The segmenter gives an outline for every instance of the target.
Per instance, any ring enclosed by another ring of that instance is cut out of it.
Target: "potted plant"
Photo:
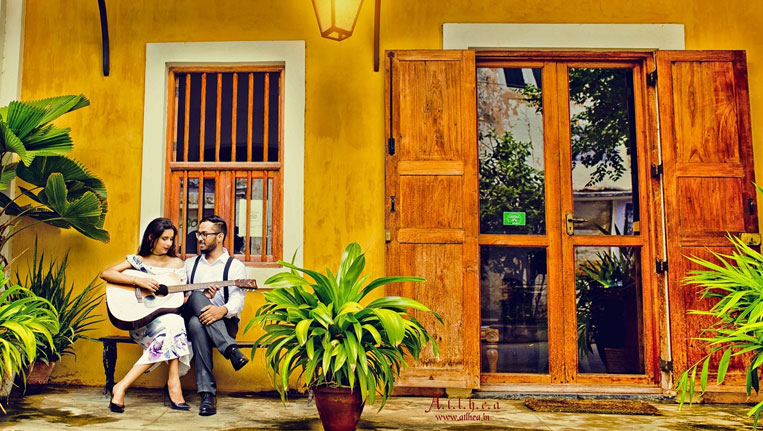
[[[91,339],[84,334],[93,329],[93,326],[103,320],[92,314],[101,302],[103,294],[97,294],[101,289],[96,277],[78,293],[74,295],[74,282],[67,287],[65,270],[68,262],[68,250],[60,263],[51,257],[46,265],[44,252],[38,256],[37,240],[35,238],[34,254],[23,285],[32,293],[48,301],[58,314],[59,332],[52,337],[52,344],[38,337],[39,354],[27,376],[26,384],[31,385],[46,384],[57,361],[64,355],[75,355],[73,343],[82,338]],[[17,285],[22,283],[17,274]]]
[[[59,328],[57,314],[48,301],[17,285],[6,287],[0,294],[0,379],[3,387],[12,384],[14,374],[23,375],[26,368],[39,354],[37,338],[43,338],[49,347],[53,344],[53,339]],[[0,286],[7,286],[8,280],[0,269]],[[5,414],[5,409],[0,402],[0,408]]]
[[[593,344],[596,345],[599,355],[608,372],[615,373],[630,373],[638,371],[638,364],[624,359],[627,355],[622,354],[626,346],[635,345],[637,341],[624,338],[623,315],[635,313],[636,301],[630,296],[634,295],[637,282],[637,260],[633,258],[633,248],[621,248],[616,252],[609,250],[597,252],[596,258],[582,262],[576,278],[578,349],[581,356],[586,356],[593,352]]]
[[[69,129],[55,126],[52,122],[63,114],[88,106],[90,101],[82,95],[68,95],[32,101],[12,101],[8,106],[0,107],[0,216],[4,217],[0,228],[0,266],[6,267],[9,261],[4,251],[9,240],[23,231],[40,223],[44,223],[64,229],[73,228],[87,237],[106,242],[110,239],[108,233],[103,227],[107,210],[106,191],[104,183],[75,160],[66,156],[74,148]],[[45,361],[57,350],[49,346],[40,358]],[[11,187],[19,189],[14,198],[10,196]],[[69,331],[64,331],[59,337],[70,338]],[[27,201],[22,206],[16,201],[20,198]],[[24,182],[14,186],[16,177]],[[21,223],[31,219],[32,223]]]
[[[275,289],[264,293],[266,302],[258,309],[245,330],[257,325],[266,331],[254,344],[267,347],[265,354],[266,367],[273,384],[285,401],[290,376],[298,370],[306,386],[313,390],[319,414],[326,430],[354,430],[357,425],[364,403],[375,404],[377,391],[381,397],[380,411],[392,391],[395,380],[406,366],[406,354],[416,360],[427,344],[431,342],[434,354],[439,355],[437,345],[425,327],[410,314],[411,309],[433,314],[442,323],[439,315],[417,301],[402,297],[381,297],[361,306],[363,299],[376,289],[387,284],[401,282],[422,282],[424,278],[399,276],[379,278],[367,283],[368,275],[360,277],[366,261],[358,243],[351,243],[346,248],[335,276],[328,268],[325,275],[316,271],[300,268],[283,261],[278,263],[292,270],[271,276],[264,285]]]
[[[707,343],[709,351],[707,355],[686,369],[678,376],[675,385],[682,407],[687,398],[691,405],[693,401],[698,377],[701,393],[705,393],[710,373],[711,357],[715,354],[722,354],[716,369],[717,375],[715,380],[719,384],[723,383],[732,357],[742,355],[750,358],[746,363],[746,392],[749,397],[752,390],[759,391],[759,370],[763,363],[763,255],[747,245],[739,238],[729,235],[734,251],[730,255],[711,252],[718,263],[695,257],[688,257],[689,260],[699,265],[705,269],[690,271],[685,283],[702,286],[702,299],[718,300],[708,311],[690,309],[690,313],[711,316],[716,323],[702,330],[703,336],[696,338]],[[753,424],[756,429],[763,406],[763,400],[747,411],[748,416],[753,416]]]

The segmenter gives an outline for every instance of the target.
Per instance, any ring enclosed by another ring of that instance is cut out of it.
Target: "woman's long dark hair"
[[[172,245],[166,254],[171,257],[177,257],[176,252],[176,246],[175,242],[177,235],[177,229],[169,219],[165,218],[156,218],[150,222],[145,231],[137,254],[144,257],[152,254],[152,252],[158,240],[165,230],[171,229],[174,232]]]

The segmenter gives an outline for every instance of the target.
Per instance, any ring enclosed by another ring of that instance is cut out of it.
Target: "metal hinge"
[[[659,368],[662,372],[671,373],[673,370],[673,361],[671,360],[667,361],[661,358],[659,360]]]
[[[390,197],[391,203],[390,212],[392,213],[396,212],[395,205],[395,201],[396,197],[393,195],[391,196]]]
[[[385,242],[389,243],[390,241],[391,243],[391,231],[387,229],[386,231],[385,229]]]
[[[651,165],[651,176],[654,178],[659,178],[663,173],[663,164],[661,163],[656,165]]]
[[[655,261],[655,272],[658,274],[662,274],[668,271],[668,261],[666,260],[662,261],[658,259],[658,260]]]
[[[657,79],[657,71],[655,68],[655,70],[646,74],[646,82],[648,86],[652,86],[656,85]]]
[[[395,139],[391,137],[388,140],[388,154],[390,155],[394,155],[396,150]]]
[[[739,237],[740,241],[745,244],[749,246],[761,246],[761,234],[757,233],[741,233]]]

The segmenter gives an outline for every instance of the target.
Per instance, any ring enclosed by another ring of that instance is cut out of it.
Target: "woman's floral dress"
[[[159,316],[143,327],[129,331],[130,336],[135,342],[143,347],[143,354],[135,364],[154,364],[147,372],[152,370],[161,363],[172,359],[179,358],[179,373],[181,377],[188,372],[193,354],[186,333],[184,318],[178,314],[168,313]],[[138,255],[128,255],[127,260],[134,268],[152,274],[165,274],[173,271],[180,279],[181,283],[186,283],[187,278],[185,268],[167,268],[151,266],[143,263]]]

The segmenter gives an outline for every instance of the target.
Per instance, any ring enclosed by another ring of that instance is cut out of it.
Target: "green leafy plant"
[[[21,284],[34,294],[49,301],[58,314],[58,319],[60,330],[53,337],[52,345],[47,344],[38,338],[40,350],[40,359],[47,361],[54,361],[65,355],[76,355],[73,348],[73,343],[82,338],[93,340],[85,333],[94,329],[94,325],[102,321],[93,312],[101,302],[103,295],[97,293],[102,289],[97,276],[77,294],[74,294],[74,282],[67,289],[66,270],[68,259],[68,250],[60,263],[51,257],[46,265],[44,252],[38,256],[37,242],[35,239],[34,254],[24,282],[16,275],[17,284]]]
[[[481,153],[480,158],[480,220],[482,232],[493,232],[504,229],[502,215],[504,211],[520,211],[526,213],[526,226],[530,233],[540,234],[545,231],[544,192],[544,172],[531,166],[527,161],[531,154],[532,142],[517,141],[509,131],[498,137],[493,130],[479,136]]]
[[[0,192],[9,192],[13,179],[18,178],[25,183],[18,185],[19,194],[13,200],[4,193],[0,193],[0,216],[7,216],[0,226],[0,251],[11,238],[27,228],[39,223],[46,223],[63,229],[73,228],[87,237],[106,242],[110,239],[108,233],[103,227],[107,211],[106,190],[103,182],[76,161],[65,156],[74,148],[69,129],[56,127],[51,122],[62,115],[89,105],[89,100],[82,95],[69,95],[34,101],[15,101],[0,109]],[[25,218],[34,219],[34,223],[19,225]],[[31,203],[20,205],[16,200],[26,198]],[[0,254],[0,263],[7,264],[7,258]]]
[[[278,263],[292,270],[271,276],[264,285],[275,288],[264,293],[266,301],[247,325],[246,330],[256,325],[266,331],[255,343],[268,348],[265,353],[266,367],[274,385],[285,402],[289,377],[298,369],[308,387],[321,386],[344,387],[360,390],[363,400],[374,404],[377,391],[382,395],[381,410],[392,391],[395,380],[407,366],[405,355],[409,354],[417,360],[423,348],[431,341],[434,354],[439,355],[436,343],[425,327],[409,313],[410,309],[431,312],[438,321],[443,323],[439,315],[417,301],[402,297],[380,297],[363,306],[360,302],[372,291],[387,284],[402,282],[422,282],[424,278],[399,276],[379,278],[367,283],[368,275],[361,276],[366,261],[358,243],[351,243],[346,247],[336,276],[327,268],[326,275],[282,261]]]
[[[633,127],[633,108],[630,103],[633,99],[633,78],[631,69],[605,68],[569,68],[569,101],[581,109],[573,114],[570,120],[573,165],[580,163],[594,170],[586,186],[593,186],[607,178],[616,182],[626,171],[626,162],[621,155],[622,146],[630,156],[632,142],[631,134]],[[525,98],[538,112],[542,112],[542,90],[535,85],[527,85],[519,90]]]
[[[702,331],[704,336],[696,338],[707,343],[709,353],[680,374],[675,385],[682,407],[688,396],[689,404],[693,402],[698,379],[702,394],[706,391],[710,373],[710,360],[712,355],[721,352],[721,358],[718,364],[716,382],[720,385],[725,379],[731,358],[740,355],[751,355],[752,360],[746,366],[746,392],[749,397],[753,388],[757,393],[759,389],[758,371],[763,363],[763,255],[732,235],[728,237],[735,249],[731,254],[712,253],[718,263],[695,257],[687,257],[691,261],[706,269],[690,271],[684,283],[702,286],[701,298],[718,300],[709,310],[689,310],[693,314],[711,316],[716,322]],[[763,400],[747,411],[748,416],[753,416],[754,425],[756,429],[763,406]]]
[[[599,300],[605,295],[612,297],[622,296],[628,289],[633,289],[635,284],[636,262],[633,255],[633,248],[621,248],[619,252],[614,252],[610,250],[596,253],[596,259],[584,261],[580,265],[576,280],[578,351],[585,356],[593,352],[592,345],[603,330],[602,325],[611,325],[610,319],[604,318],[598,318],[606,313],[606,304]]]
[[[26,367],[33,362],[39,353],[38,346],[38,339],[43,339],[49,348],[53,343],[53,338],[58,332],[59,326],[57,313],[48,300],[38,297],[28,290],[16,285],[8,287],[0,293],[0,381],[11,379],[13,374],[24,375]],[[0,285],[6,286],[9,280],[5,277],[4,272],[0,271]],[[0,410],[5,411],[1,403]]]

